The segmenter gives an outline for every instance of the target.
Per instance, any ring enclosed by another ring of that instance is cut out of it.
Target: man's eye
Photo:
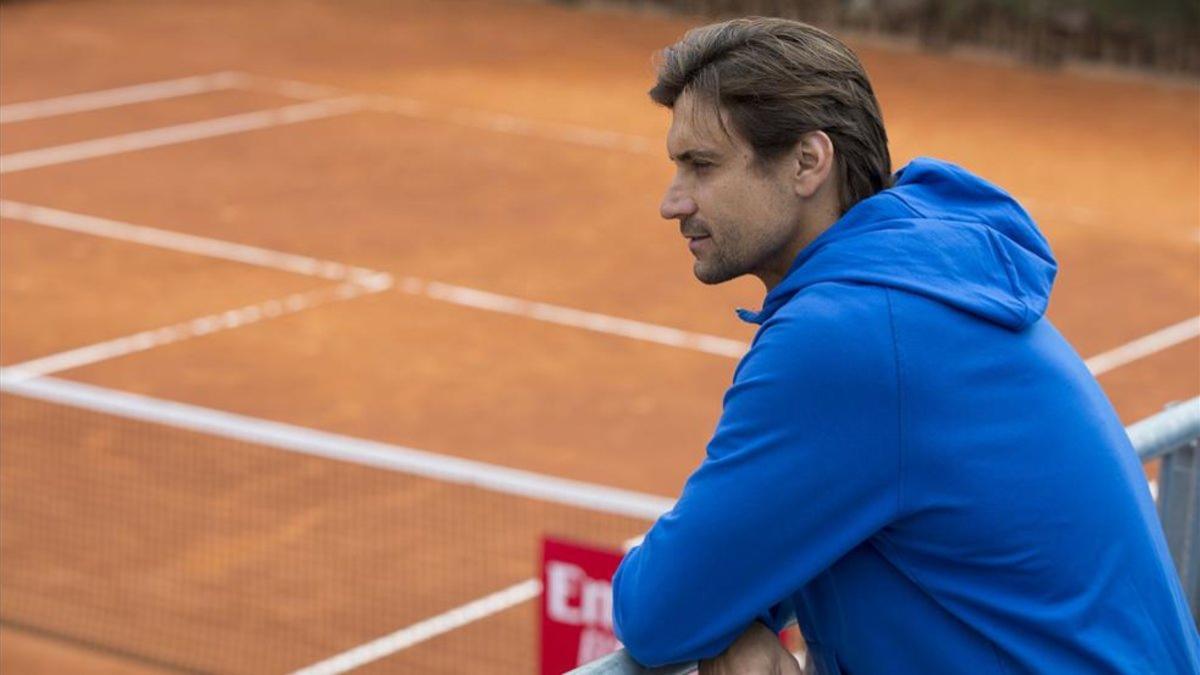
[[[695,170],[701,170],[709,168],[713,165],[709,162],[695,161],[691,164]]]

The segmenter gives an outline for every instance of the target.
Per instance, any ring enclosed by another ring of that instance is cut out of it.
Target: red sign
[[[543,542],[541,621],[541,675],[559,675],[621,648],[613,633],[612,606],[612,579],[623,556],[621,552],[600,549],[565,541],[546,538]]]

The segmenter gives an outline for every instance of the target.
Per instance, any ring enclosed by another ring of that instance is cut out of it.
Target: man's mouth
[[[708,243],[710,239],[710,235],[701,235],[697,236],[693,235],[684,235],[687,237],[689,249],[694,255],[696,253]]]

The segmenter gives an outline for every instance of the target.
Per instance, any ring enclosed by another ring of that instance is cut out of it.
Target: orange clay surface
[[[508,2],[13,2],[0,5],[0,105],[228,70],[251,73],[256,86],[0,125],[0,155],[298,103],[263,84],[288,79],[401,99],[382,109],[2,174],[3,199],[251,245],[742,341],[753,336],[731,309],[759,303],[762,288],[752,279],[706,288],[691,278],[689,255],[675,225],[657,219],[658,198],[672,171],[662,148],[668,115],[647,102],[652,54],[698,20]],[[0,404],[0,672],[284,672],[314,663],[537,574],[539,537],[548,532],[611,547],[645,528],[645,522],[141,424],[3,394]],[[441,302],[394,289],[55,373],[56,377],[567,478],[673,497],[701,457],[735,359]],[[1058,255],[1061,269],[1049,316],[1083,356],[1090,357],[1200,314],[1200,96],[1195,86],[1036,70],[851,41],[870,71],[883,107],[896,168],[918,154],[949,158],[1006,187],[1034,214]],[[6,366],[173,323],[332,285],[326,280],[4,219],[0,223],[0,365]],[[535,668],[537,602],[527,602],[377,660],[361,672],[529,673]],[[1103,374],[1100,381],[1126,424],[1200,392],[1200,354],[1194,339]],[[609,141],[579,141],[581,128],[622,134],[619,148]]]

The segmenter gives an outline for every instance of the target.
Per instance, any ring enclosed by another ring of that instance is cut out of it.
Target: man
[[[761,327],[738,368],[704,461],[688,480],[677,503],[624,558],[614,582],[615,631],[633,657],[648,666],[702,658],[702,672],[796,672],[772,635],[794,614],[806,639],[810,667],[821,673],[1200,673],[1200,645],[1137,458],[1112,407],[1079,357],[1043,315],[1057,266],[1047,244],[1025,211],[1005,192],[951,164],[919,158],[893,176],[878,105],[859,60],[837,39],[807,25],[783,20],[748,18],[696,29],[666,51],[651,98],[673,111],[667,146],[678,171],[662,202],[662,217],[677,221],[693,255],[696,278],[711,285],[752,273],[768,288],[761,311],[740,314]]]

